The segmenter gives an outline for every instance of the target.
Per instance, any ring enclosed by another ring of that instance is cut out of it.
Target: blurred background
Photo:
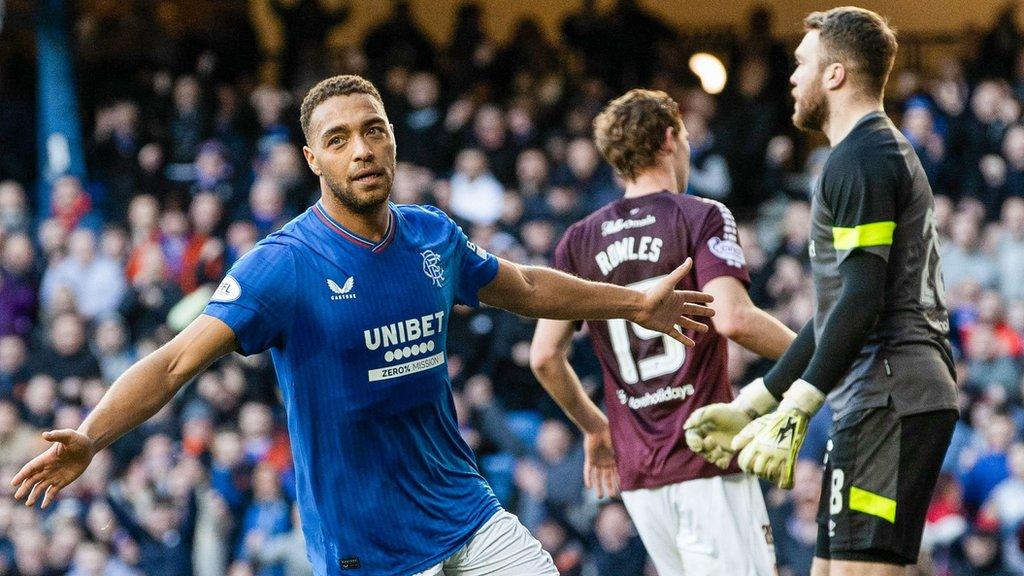
[[[511,2],[270,0],[0,0],[0,496],[0,575],[300,576],[309,574],[294,504],[294,476],[283,414],[269,357],[230,355],[209,369],[157,416],[112,446],[46,512],[15,505],[6,480],[41,448],[40,430],[76,427],[114,379],[189,322],[235,259],[312,203],[317,184],[302,162],[298,106],[309,87],[328,75],[358,72],[380,87],[399,145],[394,201],[438,204],[463,225],[475,243],[517,262],[546,263],[564,227],[620,194],[620,184],[592,146],[590,121],[609,99],[637,85],[667,90],[682,106],[693,153],[688,193],[721,200],[736,213],[756,301],[796,330],[810,317],[813,305],[807,258],[808,194],[828,153],[823,141],[792,129],[788,79],[805,12],[831,7],[818,2],[606,1]],[[900,33],[900,52],[888,88],[887,111],[917,150],[934,188],[963,410],[928,518],[920,574],[1024,575],[1024,123],[1024,37],[1019,6],[996,1],[889,0],[861,4],[887,15]],[[462,430],[499,498],[542,541],[564,575],[654,575],[622,505],[584,492],[580,437],[532,377],[527,361],[533,322],[493,309],[458,309],[449,328],[449,364]],[[813,550],[821,457],[830,415],[825,410],[813,423],[792,493],[765,488],[783,575],[807,575]],[[600,385],[599,367],[583,334],[574,343],[573,362],[591,391]],[[767,364],[734,347],[729,372],[737,386],[766,371]]]

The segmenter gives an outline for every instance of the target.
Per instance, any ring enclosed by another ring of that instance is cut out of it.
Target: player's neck
[[[656,167],[639,174],[635,180],[625,181],[625,192],[624,197],[631,198],[643,196],[664,191],[678,192],[676,175],[672,169],[667,167]]]
[[[382,203],[374,212],[367,214],[355,213],[345,208],[342,204],[323,194],[320,200],[327,214],[338,223],[357,235],[372,242],[379,242],[386,234],[390,218],[389,206],[387,202]]]
[[[832,147],[838,145],[852,130],[860,120],[870,113],[884,110],[881,100],[873,101],[869,99],[851,98],[830,103],[831,112],[828,121],[822,128]]]

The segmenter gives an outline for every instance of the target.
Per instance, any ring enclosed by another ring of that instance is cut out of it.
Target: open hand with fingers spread
[[[26,506],[32,506],[42,497],[42,507],[46,508],[59,491],[79,477],[87,468],[95,453],[94,443],[90,438],[74,430],[63,429],[43,433],[43,438],[53,443],[47,450],[23,466],[10,482],[11,486],[17,487],[14,497],[19,500],[27,495]]]
[[[676,290],[676,286],[692,269],[692,258],[687,258],[685,262],[645,292],[642,310],[631,320],[640,326],[666,334],[687,346],[694,346],[695,342],[681,331],[690,330],[703,333],[708,331],[708,326],[695,318],[708,318],[714,316],[714,311],[709,307],[702,305],[713,301],[713,297],[703,292],[684,290]]]

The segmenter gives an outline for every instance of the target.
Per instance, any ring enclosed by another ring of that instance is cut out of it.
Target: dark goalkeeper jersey
[[[884,290],[884,309],[844,380],[828,396],[837,418],[858,409],[886,406],[891,401],[901,415],[957,407],[951,354],[948,342],[949,321],[944,299],[932,191],[914,149],[881,111],[866,115],[832,151],[813,194],[810,254],[816,295],[815,322],[816,341],[821,339],[823,327],[832,313],[841,290],[840,264],[853,252],[862,249],[887,261],[886,277],[877,279],[879,290]]]

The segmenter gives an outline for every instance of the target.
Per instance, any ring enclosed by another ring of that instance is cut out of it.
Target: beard
[[[811,83],[811,88],[803,97],[797,100],[793,117],[794,124],[797,128],[808,131],[820,131],[827,120],[830,112],[828,100],[820,86],[820,82],[816,81]]]
[[[345,183],[336,179],[324,171],[323,176],[332,197],[348,211],[353,214],[366,215],[373,214],[388,200],[393,182],[393,171],[382,169],[382,181],[379,186],[372,188],[361,194],[356,193],[351,182]]]

